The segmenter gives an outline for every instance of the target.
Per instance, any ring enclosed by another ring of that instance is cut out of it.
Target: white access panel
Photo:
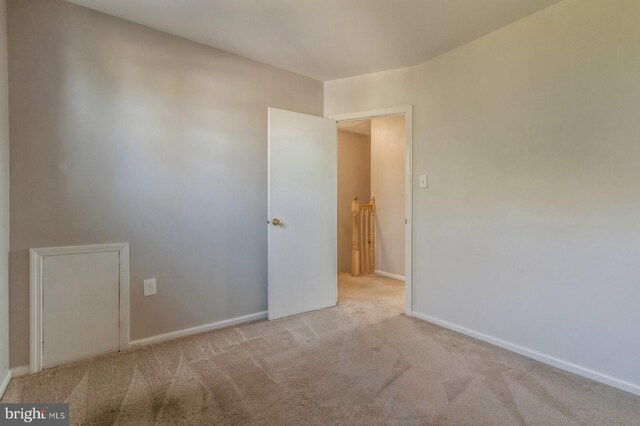
[[[42,328],[43,332],[42,367],[48,368],[102,354],[119,351],[120,289],[120,257],[118,251],[106,252],[52,256],[44,257],[42,267],[42,282],[43,286],[42,303]]]
[[[336,121],[325,118],[270,108],[269,113],[269,202],[268,247],[268,319],[274,319],[336,305],[337,297],[337,136]],[[282,222],[274,227],[274,218]]]

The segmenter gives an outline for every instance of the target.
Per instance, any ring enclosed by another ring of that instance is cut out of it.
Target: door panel
[[[337,133],[335,120],[269,108],[269,214],[268,235],[268,303],[269,320],[336,305],[337,296],[337,208]],[[281,221],[280,226],[274,226],[274,218]]]
[[[86,358],[119,350],[119,254],[115,252],[96,253],[54,256],[44,257],[43,262],[43,368],[48,368]]]

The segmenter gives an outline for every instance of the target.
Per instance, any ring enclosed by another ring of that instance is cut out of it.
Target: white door
[[[324,118],[270,108],[268,112],[269,165],[268,284],[268,319],[274,319],[336,305],[337,295],[337,137],[336,121]]]
[[[44,369],[86,358],[119,350],[119,252],[103,252],[97,253],[51,256],[43,258],[43,342],[42,363]]]

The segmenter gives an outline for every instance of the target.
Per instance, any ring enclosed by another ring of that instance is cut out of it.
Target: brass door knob
[[[283,223],[277,218],[275,218],[272,220],[272,224],[275,226],[279,226]]]

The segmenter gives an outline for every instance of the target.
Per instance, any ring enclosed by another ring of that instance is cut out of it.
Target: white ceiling
[[[328,80],[417,64],[459,46],[559,1],[555,0],[105,0],[67,0],[75,3],[268,64],[321,80]]]
[[[348,121],[338,122],[337,125],[338,130],[369,136],[371,135],[371,120],[359,120],[355,121]]]

